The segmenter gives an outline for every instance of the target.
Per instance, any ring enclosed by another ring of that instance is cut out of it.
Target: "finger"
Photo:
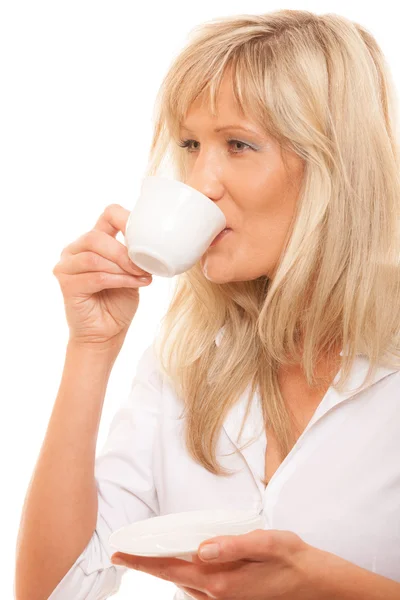
[[[202,558],[199,547],[199,554],[201,559],[207,562],[223,564],[223,563],[243,560],[257,562],[263,562],[273,559],[286,556],[299,551],[306,547],[305,543],[298,535],[293,532],[284,530],[271,530],[257,529],[241,535],[222,536],[211,538],[201,545],[201,549],[212,543],[218,544],[219,548],[219,553],[218,557],[208,559]]]
[[[94,252],[87,251],[76,254],[65,254],[58,264],[57,266],[57,270],[69,274],[87,273],[90,272],[101,271],[109,273],[124,274],[130,274],[137,275],[137,270],[132,266],[124,270],[116,263],[105,258]]]
[[[146,281],[141,281],[139,277],[133,275],[113,274],[101,272],[93,272],[89,273],[83,273],[71,275],[60,273],[58,280],[62,289],[69,293],[67,295],[76,295],[78,296],[97,293],[105,289],[124,288],[136,288],[146,286],[150,284],[151,280],[146,277]]]
[[[200,591],[189,587],[181,586],[177,586],[178,588],[183,590],[187,595],[195,600],[209,600],[210,596],[207,594],[203,593]]]
[[[192,554],[191,557],[192,562],[196,564],[204,564],[204,562],[199,558],[197,554]]]
[[[120,559],[124,565],[130,568],[141,571],[173,583],[180,586],[185,586],[207,594],[207,585],[210,579],[210,573],[216,569],[211,566],[205,565],[196,565],[184,560],[172,558],[161,558],[138,556],[118,552],[111,557],[111,563],[119,564],[114,559]]]
[[[152,275],[135,264],[129,258],[125,245],[115,239],[105,232],[96,230],[91,230],[81,236],[76,240],[67,246],[61,253],[62,260],[66,254],[77,254],[81,252],[90,251],[96,253],[105,258],[119,265],[121,269],[143,275]]]
[[[96,222],[94,229],[104,232],[113,237],[115,237],[120,230],[125,235],[127,221],[129,216],[130,212],[119,204],[114,203],[107,206]]]

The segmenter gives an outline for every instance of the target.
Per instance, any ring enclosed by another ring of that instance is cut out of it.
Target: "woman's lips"
[[[217,243],[225,237],[232,229],[230,228],[226,228],[218,234],[214,239],[210,245],[211,246],[215,245]]]

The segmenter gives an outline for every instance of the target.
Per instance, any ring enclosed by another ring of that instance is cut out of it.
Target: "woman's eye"
[[[247,149],[253,149],[251,146],[245,143],[238,140],[232,139],[230,139],[226,141],[230,145],[236,145],[244,146],[245,148],[242,152],[239,147],[239,151],[235,151],[235,150],[231,153],[236,154],[240,154]],[[178,145],[183,148],[188,148],[189,153],[193,152],[191,144],[194,143],[198,144],[199,143],[195,140],[191,139],[188,139],[184,140],[180,140]],[[197,149],[196,147],[195,150]]]

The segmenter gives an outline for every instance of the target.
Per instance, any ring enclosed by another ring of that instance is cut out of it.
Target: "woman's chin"
[[[232,264],[230,260],[227,264],[225,259],[221,257],[217,259],[217,256],[212,256],[205,254],[202,258],[200,263],[201,265],[202,271],[206,279],[214,283],[226,283],[232,280]]]

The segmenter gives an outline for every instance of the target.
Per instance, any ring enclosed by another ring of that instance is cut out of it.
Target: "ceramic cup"
[[[159,176],[147,176],[143,178],[140,194],[128,218],[125,234],[125,242],[130,259],[141,268],[154,275],[165,277],[172,277],[188,270],[200,259],[215,238],[226,226],[226,219],[224,214],[215,203],[205,195],[188,185],[180,181]]]

